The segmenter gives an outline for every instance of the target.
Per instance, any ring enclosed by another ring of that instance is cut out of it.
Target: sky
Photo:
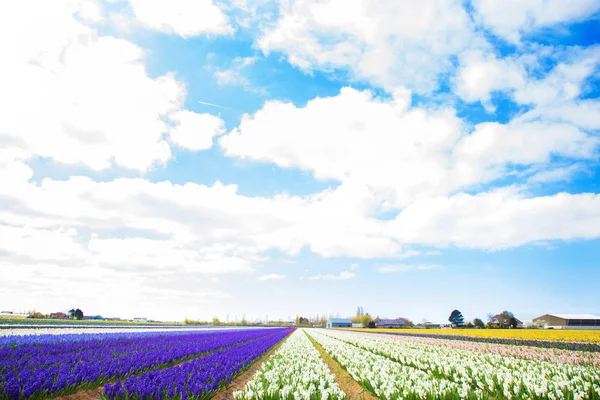
[[[508,310],[524,321],[547,313],[600,313],[600,0],[421,0],[53,0],[12,0],[0,2],[0,306],[1,310],[54,312],[79,307],[88,315],[180,321],[185,318],[234,320],[283,319],[321,315],[351,316],[359,305],[373,316],[445,322],[453,309],[460,309],[467,320]]]

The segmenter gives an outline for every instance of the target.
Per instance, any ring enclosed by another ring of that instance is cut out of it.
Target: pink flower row
[[[600,368],[600,353],[594,352],[574,351],[570,350],[511,345],[482,343],[476,342],[421,337],[378,334],[380,336],[391,339],[404,342],[446,347],[489,354],[496,354],[507,357],[514,357],[529,360],[585,366]],[[367,335],[373,338],[373,334],[365,333],[361,335]]]

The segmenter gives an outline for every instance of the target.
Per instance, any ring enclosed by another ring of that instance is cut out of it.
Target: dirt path
[[[55,397],[52,399],[59,400],[95,400],[100,399],[100,395],[103,390],[103,386],[94,389],[86,390],[81,390],[73,394],[64,396]]]
[[[290,333],[270,350],[252,364],[250,368],[243,372],[243,373],[233,380],[224,388],[215,395],[211,400],[230,400],[234,398],[233,393],[237,391],[243,390],[247,382],[250,381],[255,372],[262,367],[263,363],[267,361],[271,356],[272,354],[276,352],[291,335]]]
[[[309,334],[309,338],[321,355],[324,361],[329,368],[331,372],[335,375],[336,381],[339,386],[348,396],[350,400],[377,400],[378,398],[374,396],[364,388],[345,370],[341,366],[338,362],[331,358],[321,345],[316,342]]]

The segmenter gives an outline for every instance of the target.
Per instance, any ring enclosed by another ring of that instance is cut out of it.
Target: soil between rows
[[[357,382],[347,371],[342,368],[340,364],[336,361],[324,350],[322,346],[318,343],[308,334],[309,338],[315,347],[319,352],[325,363],[335,377],[336,381],[339,386],[348,396],[349,400],[378,400],[378,398],[374,396]]]

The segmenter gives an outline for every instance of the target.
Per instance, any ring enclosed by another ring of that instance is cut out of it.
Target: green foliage
[[[214,317],[213,317],[212,321],[212,325],[220,325],[221,323],[219,319],[220,318]]]
[[[485,327],[484,323],[481,319],[477,318],[476,317],[473,321],[474,326],[477,328],[481,329]]]
[[[372,321],[371,315],[367,314],[362,316],[361,317],[360,323],[361,323],[363,327],[367,328]]]
[[[462,314],[459,310],[455,309],[456,310],[453,310],[448,320],[455,326],[463,326],[464,324],[464,318]]]

